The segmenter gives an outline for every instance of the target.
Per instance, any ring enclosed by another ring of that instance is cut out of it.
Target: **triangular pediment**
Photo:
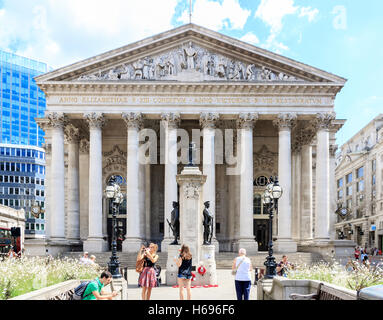
[[[341,85],[345,84],[345,79],[235,39],[193,24],[189,24],[105,53],[50,72],[35,78],[38,83],[50,81],[77,81],[81,82],[98,81],[161,81],[202,82],[229,81],[257,82],[324,83],[336,83]]]

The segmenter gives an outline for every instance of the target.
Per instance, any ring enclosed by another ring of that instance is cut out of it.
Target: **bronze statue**
[[[203,220],[204,232],[203,237],[204,235],[204,240],[203,245],[210,245],[213,233],[213,216],[208,209],[210,206],[210,201],[207,201],[203,203],[205,207],[203,211]]]
[[[173,245],[178,245],[179,233],[180,228],[179,215],[179,203],[175,201],[173,201],[173,209],[171,213],[171,223],[168,221],[170,227],[173,233],[174,239],[174,241],[170,244]]]

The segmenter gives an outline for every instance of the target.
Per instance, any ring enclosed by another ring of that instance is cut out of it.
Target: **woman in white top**
[[[253,269],[251,261],[246,255],[246,251],[243,247],[239,251],[239,256],[234,259],[232,267],[232,270],[236,270],[235,281],[236,292],[238,300],[249,300],[250,291],[251,287],[251,272]]]

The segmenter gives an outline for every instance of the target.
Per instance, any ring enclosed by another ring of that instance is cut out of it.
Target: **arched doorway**
[[[126,179],[119,175],[114,175],[118,184],[120,185],[121,189],[125,196],[123,201],[120,206],[119,211],[117,215],[117,250],[122,252],[122,243],[124,240],[126,232],[127,213],[126,192]],[[111,248],[112,236],[112,200],[106,198],[107,222],[107,229],[108,243],[108,247]],[[107,179],[107,184],[108,184],[112,175]]]
[[[254,235],[256,240],[258,244],[258,251],[267,251],[268,249],[269,225],[269,221],[267,213],[263,205],[262,196],[260,193],[255,193],[253,201],[253,225]]]

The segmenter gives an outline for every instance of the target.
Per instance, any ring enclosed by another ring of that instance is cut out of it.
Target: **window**
[[[346,177],[347,184],[348,184],[352,182],[352,173],[349,173]]]
[[[25,229],[28,230],[30,229],[29,225],[31,224],[27,223],[25,225]]]
[[[376,170],[376,159],[373,159],[372,162],[372,171],[375,172]]]
[[[253,214],[262,214],[262,198],[260,194],[255,194],[253,201]]]
[[[343,190],[341,189],[339,190],[338,191],[338,200],[343,198]]]
[[[364,180],[360,180],[357,184],[357,192],[360,192],[364,190]]]
[[[338,188],[341,188],[343,185],[343,178],[339,178],[341,179],[338,179],[337,184]]]
[[[363,173],[364,173],[363,167],[359,167],[361,168],[357,169],[357,178],[362,178],[363,177]]]
[[[41,224],[41,230],[44,231],[45,229],[45,228],[44,224]]]

